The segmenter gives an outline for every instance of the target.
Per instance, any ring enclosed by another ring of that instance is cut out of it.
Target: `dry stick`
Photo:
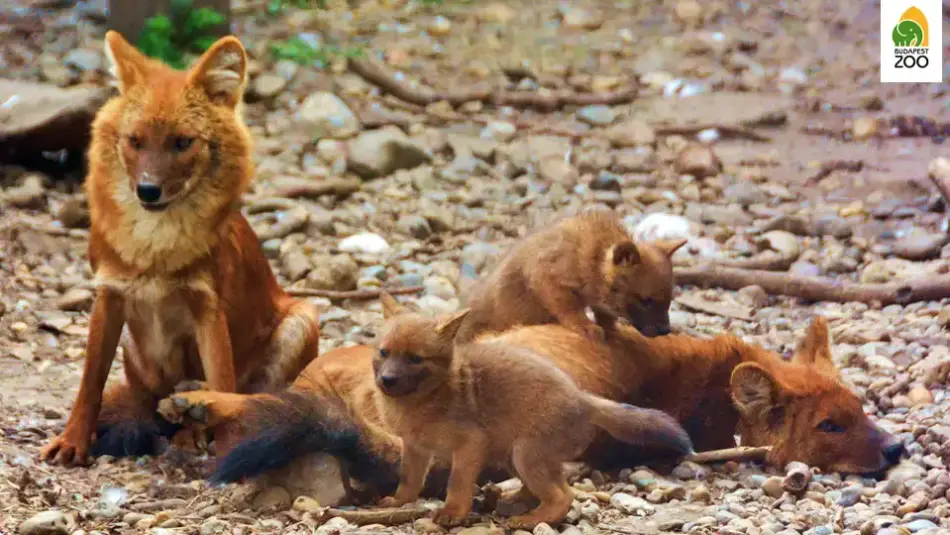
[[[814,301],[879,303],[883,305],[898,304],[903,305],[920,301],[935,301],[950,297],[950,275],[935,276],[922,280],[885,284],[864,284],[847,281],[838,281],[826,278],[797,276],[787,273],[772,272],[761,270],[749,270],[708,265],[685,269],[676,269],[675,274],[677,284],[738,290],[746,286],[757,285],[770,294],[792,296]]]
[[[579,106],[600,104],[605,105],[614,105],[628,103],[635,99],[639,89],[634,85],[620,90],[601,93],[576,93],[572,91],[554,91],[545,94],[525,91],[510,91],[492,88],[484,84],[465,90],[450,92],[439,92],[430,87],[421,85],[415,87],[398,80],[386,67],[375,60],[365,57],[348,59],[349,69],[386,92],[404,101],[421,106],[427,106],[444,100],[455,107],[468,102],[478,101],[495,105],[496,107],[507,106],[518,108],[536,108],[546,110],[552,110],[571,105]]]
[[[716,450],[706,451],[693,454],[685,458],[686,461],[703,464],[732,461],[740,462],[743,461],[763,461],[771,448],[769,445],[762,447],[739,447]]]
[[[305,181],[295,182],[290,185],[280,188],[273,193],[278,197],[289,198],[293,199],[302,197],[309,198],[313,198],[325,195],[333,195],[344,196],[349,195],[359,190],[362,182],[358,179],[338,178],[328,178],[320,181]]]
[[[424,290],[424,286],[410,286],[409,287],[382,289],[370,289],[347,291],[321,290],[317,289],[295,288],[286,288],[285,290],[289,295],[299,297],[322,297],[335,300],[351,299],[360,300],[378,299],[382,292],[386,292],[392,295],[401,295],[417,293]]]
[[[423,508],[387,508],[385,509],[361,510],[350,510],[328,509],[323,515],[324,518],[331,518],[338,517],[346,519],[349,522],[360,526],[374,524],[379,524],[389,526],[394,526],[412,522],[427,515],[429,511]]]
[[[815,185],[835,171],[860,172],[864,167],[864,162],[860,160],[833,160],[831,161],[823,162],[817,172],[806,180],[805,185]]]
[[[784,253],[768,250],[749,258],[722,259],[715,262],[715,266],[727,267],[748,270],[785,271],[798,259],[798,255]],[[678,268],[687,268],[694,265],[693,263],[685,264],[677,264],[673,265]]]
[[[732,125],[717,123],[703,123],[692,125],[670,125],[654,126],[655,134],[661,136],[669,136],[674,135],[691,136],[703,131],[713,129],[717,130],[721,136],[752,140],[758,142],[770,142],[771,138],[758,133],[749,128],[737,125]]]

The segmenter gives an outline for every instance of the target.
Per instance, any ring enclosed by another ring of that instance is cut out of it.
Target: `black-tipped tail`
[[[96,441],[91,445],[90,454],[95,457],[106,455],[118,458],[123,457],[136,457],[146,455],[156,455],[162,453],[167,446],[167,439],[171,438],[180,427],[165,420],[158,415],[154,419],[140,420],[123,420],[99,424],[96,433]]]
[[[362,480],[368,476],[375,480],[385,473],[396,477],[395,467],[391,466],[365,446],[358,427],[346,420],[323,400],[311,394],[297,390],[287,390],[268,399],[248,401],[249,406],[241,423],[245,429],[245,438],[220,459],[209,481],[215,483],[225,483],[258,476],[270,471],[282,468],[305,455],[315,453],[328,453],[346,462],[352,476]]]

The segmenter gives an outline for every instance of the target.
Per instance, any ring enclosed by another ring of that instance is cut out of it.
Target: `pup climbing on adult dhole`
[[[404,310],[390,295],[382,294],[385,321],[373,367],[376,386],[382,395],[376,397],[381,419],[389,430],[401,438],[400,480],[394,495],[381,501],[382,506],[399,506],[417,500],[423,488],[433,458],[451,463],[445,506],[436,513],[435,521],[450,526],[464,522],[471,510],[473,494],[479,476],[485,466],[512,467],[529,492],[541,499],[538,509],[509,519],[509,526],[529,529],[542,522],[554,524],[564,519],[571,507],[573,494],[562,471],[562,463],[576,459],[593,439],[597,427],[626,443],[663,447],[681,455],[693,451],[688,435],[672,417],[660,411],[625,405],[582,391],[567,374],[534,352],[496,340],[455,345],[454,336],[468,313],[467,309],[436,318]]]
[[[65,464],[81,464],[89,454],[134,455],[153,453],[161,440],[175,433],[175,426],[155,415],[156,403],[184,380],[203,380],[210,390],[233,392],[277,391],[297,376],[318,353],[319,315],[311,304],[291,298],[279,287],[253,230],[237,206],[253,175],[252,142],[241,115],[242,97],[247,78],[247,55],[239,40],[231,35],[218,40],[186,71],[177,71],[140,53],[116,32],[109,31],[105,40],[105,54],[120,92],[99,111],[93,124],[86,187],[91,217],[88,254],[98,292],[91,313],[82,382],[64,431],[42,450],[42,458]],[[123,346],[125,381],[103,390],[119,343]],[[225,432],[215,433],[215,440],[226,442]]]
[[[671,257],[687,240],[635,243],[616,214],[605,210],[590,210],[541,228],[514,245],[485,276],[468,284],[463,293],[464,305],[472,310],[458,332],[458,342],[471,341],[484,332],[500,332],[517,325],[560,324],[593,340],[601,340],[604,332],[585,313],[590,306],[605,306],[630,321],[647,336],[664,335],[670,332],[669,310],[674,286]],[[463,275],[472,268],[463,265]]]

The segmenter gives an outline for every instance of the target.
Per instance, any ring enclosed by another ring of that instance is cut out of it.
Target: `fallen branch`
[[[921,301],[935,301],[950,297],[950,275],[943,275],[916,281],[884,284],[864,284],[847,281],[839,281],[826,278],[796,276],[788,273],[771,272],[762,270],[747,270],[709,265],[675,270],[676,283],[680,285],[696,285],[702,287],[717,287],[730,290],[738,290],[749,285],[759,285],[769,294],[792,296],[814,301],[879,303],[884,306],[892,304],[904,305]]]
[[[314,198],[326,195],[331,195],[344,196],[349,195],[359,190],[361,186],[361,180],[354,178],[329,178],[317,181],[307,180],[294,181],[288,185],[277,189],[273,192],[274,196],[294,199],[302,197],[307,198]]]
[[[374,524],[379,524],[387,526],[395,526],[410,523],[427,515],[429,510],[422,508],[386,508],[384,509],[350,510],[328,509],[322,515],[324,519],[339,517],[359,526]]]
[[[733,125],[716,123],[703,123],[705,124],[685,125],[668,125],[654,126],[655,133],[659,136],[669,136],[674,135],[693,136],[703,131],[713,129],[717,130],[722,137],[729,138],[747,139],[752,141],[761,142],[770,142],[771,138],[758,133],[749,128],[737,125]]]
[[[864,162],[860,160],[833,160],[822,163],[818,171],[812,176],[807,179],[805,185],[815,185],[835,171],[860,172],[864,167]]]
[[[686,461],[702,464],[714,463],[732,461],[738,462],[747,461],[763,461],[771,448],[769,445],[762,447],[739,447],[708,451],[696,453],[686,457]]]
[[[746,258],[724,258],[715,261],[714,265],[724,267],[748,270],[783,271],[787,271],[794,262],[798,259],[799,255],[795,254],[788,254],[777,251],[770,250],[766,250],[752,257]],[[678,261],[673,265],[678,268],[686,268],[697,266],[695,260],[690,259],[685,261]]]
[[[483,84],[468,89],[451,92],[440,92],[424,85],[413,86],[397,79],[389,69],[377,61],[366,57],[348,59],[348,65],[350,70],[386,92],[404,101],[420,106],[427,106],[444,100],[453,106],[458,106],[468,102],[478,101],[498,107],[507,106],[518,108],[535,108],[545,110],[552,110],[571,105],[577,106],[594,105],[613,105],[629,103],[638,95],[638,88],[631,82],[631,86],[617,91],[598,93],[578,93],[560,90],[544,93],[529,91],[509,91],[493,88]]]
[[[297,297],[322,297],[334,300],[352,299],[359,300],[369,300],[379,298],[380,294],[384,291],[392,295],[403,295],[417,293],[424,290],[424,286],[410,286],[399,288],[354,290],[350,291],[341,291],[299,288],[286,288],[285,290],[289,295]]]

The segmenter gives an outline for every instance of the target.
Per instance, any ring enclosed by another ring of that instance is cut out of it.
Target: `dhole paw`
[[[409,502],[406,501],[395,497],[395,496],[383,497],[378,503],[378,506],[382,508],[391,508],[400,507]]]
[[[56,437],[46,446],[41,451],[40,458],[52,464],[57,464],[67,466],[80,466],[87,465],[89,461],[88,456],[88,451],[90,443],[89,439],[84,440],[73,438],[68,431]]]
[[[208,418],[208,405],[201,401],[193,401],[186,395],[174,395],[160,401],[158,407],[159,414],[166,420],[175,424],[181,424],[185,423],[186,419],[198,423],[206,423]]]
[[[182,381],[177,384],[174,389],[174,392],[178,393],[182,393],[186,392],[204,390],[209,390],[207,383],[201,381],[193,380],[188,380],[186,381]]]
[[[541,521],[529,514],[527,515],[520,515],[509,518],[506,526],[511,530],[533,530]]]
[[[176,432],[171,441],[172,446],[177,449],[184,451],[198,453],[207,451],[208,445],[207,434],[204,429],[183,428]]]
[[[445,506],[436,512],[433,518],[434,522],[444,527],[454,527],[464,524],[468,518],[468,512],[459,507]]]

